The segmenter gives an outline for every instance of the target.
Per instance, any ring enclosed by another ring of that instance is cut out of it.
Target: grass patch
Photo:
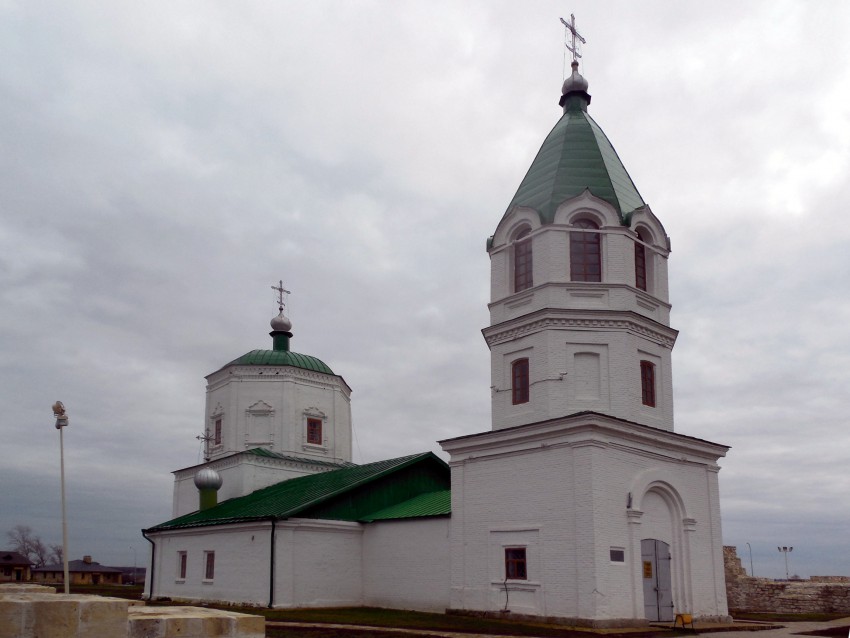
[[[529,636],[561,638],[587,638],[590,633],[602,633],[597,630],[583,630],[566,626],[445,614],[363,607],[350,608],[333,608],[278,610],[256,610],[252,613],[261,613],[270,621],[353,625],[385,629],[389,631],[396,629],[408,629],[488,634],[510,636]],[[665,632],[653,627],[638,631],[627,631],[609,630],[603,633],[610,638],[622,636],[639,637],[651,637]],[[353,638],[348,630],[337,629],[341,635]]]
[[[735,620],[744,620],[766,622],[824,622],[838,619],[848,617],[848,613],[783,613],[761,612],[747,612],[733,611],[731,614]]]
[[[838,637],[842,638],[850,633],[850,626],[842,626],[840,627],[832,627],[825,629],[808,632],[801,632],[801,635],[806,635],[827,637],[831,638]]]

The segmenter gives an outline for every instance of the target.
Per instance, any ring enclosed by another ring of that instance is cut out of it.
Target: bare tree
[[[55,544],[51,544],[49,547],[49,560],[51,564],[63,564],[63,546]]]
[[[39,537],[33,533],[32,528],[26,525],[18,525],[6,533],[13,550],[21,554],[37,567],[43,566],[46,562],[50,553],[47,548]]]

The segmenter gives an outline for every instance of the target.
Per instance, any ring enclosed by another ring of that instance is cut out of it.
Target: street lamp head
[[[53,413],[56,418],[56,422],[55,426],[57,430],[67,426],[69,421],[66,412],[64,405],[61,401],[56,401],[52,407]]]

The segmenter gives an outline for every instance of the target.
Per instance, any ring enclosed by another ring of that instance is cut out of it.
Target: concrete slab
[[[234,638],[263,638],[265,634],[265,621],[263,617],[222,610],[194,607],[160,607],[132,607],[128,611],[129,627],[128,638],[215,638],[219,637]]]

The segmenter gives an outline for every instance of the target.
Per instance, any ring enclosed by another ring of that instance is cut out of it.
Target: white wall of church
[[[673,430],[672,364],[670,348],[625,330],[570,330],[554,328],[535,332],[491,346],[492,421],[494,429],[512,427],[590,410],[663,429]],[[511,391],[511,362],[526,356],[529,360],[529,402],[513,405]],[[649,360],[655,365],[656,383],[656,405],[652,407],[642,404],[640,360]]]
[[[290,519],[277,524],[276,560],[275,607],[312,607],[357,605],[362,604],[363,594],[362,569],[362,543],[363,525],[353,522],[306,519]]]
[[[446,517],[375,522],[365,526],[363,541],[363,567],[364,605],[442,612],[449,607],[449,587],[451,568],[450,564],[449,539],[450,519]]]
[[[635,432],[633,426],[620,423],[624,436],[594,430],[594,423],[574,419],[571,426],[560,431],[551,423],[547,435],[534,424],[531,430],[495,431],[486,435],[492,443],[481,448],[482,437],[442,443],[452,455],[452,608],[497,611],[506,605],[514,612],[586,619],[644,618],[640,542],[644,538],[656,538],[671,544],[674,561],[673,588],[677,610],[714,618],[727,616],[715,458],[700,442],[669,433]],[[528,579],[505,581],[504,548],[525,547],[528,561]],[[624,550],[624,562],[611,561],[611,549]]]
[[[213,435],[216,420],[222,419],[222,439],[219,445],[211,444],[211,455],[213,459],[247,449],[261,447],[281,453],[327,460],[351,461],[351,427],[350,390],[341,377],[323,374],[292,367],[252,366],[232,366],[208,376],[206,411],[206,426]],[[322,441],[320,445],[307,442],[307,418],[321,419],[322,423]]]
[[[268,604],[268,576],[270,569],[270,523],[259,523],[178,530],[150,535],[156,544],[153,579],[153,597],[167,597],[177,600],[190,600],[224,601],[251,604]],[[214,552],[214,577],[210,579],[205,578],[206,556],[208,552]],[[185,552],[187,559],[186,578],[180,578],[180,552]]]

